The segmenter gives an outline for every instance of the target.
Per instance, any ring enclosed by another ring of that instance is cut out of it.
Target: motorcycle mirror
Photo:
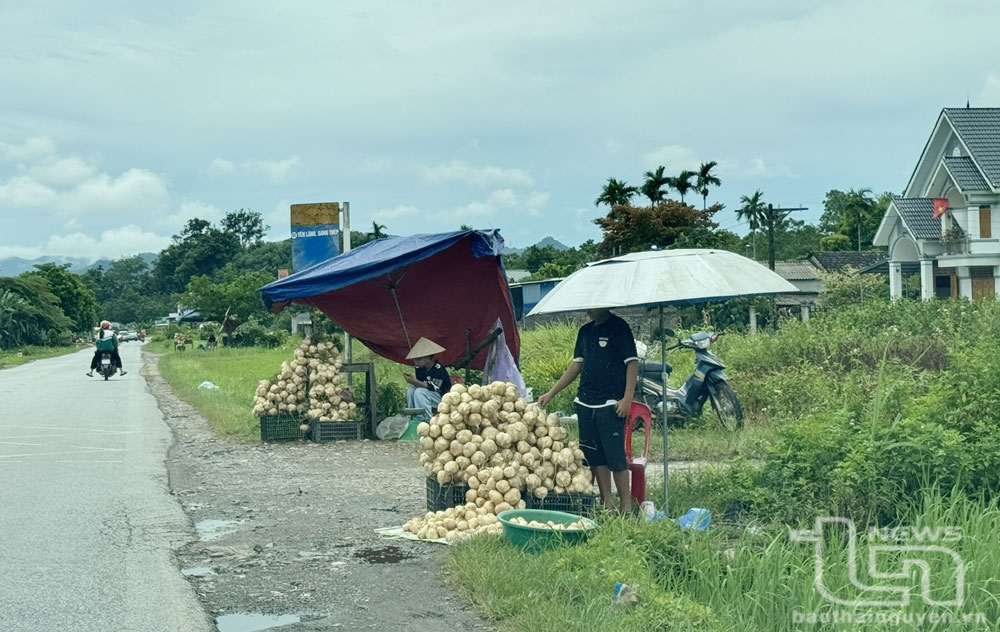
[[[663,332],[667,337],[671,337],[671,338],[676,336],[674,330],[667,328],[663,328]]]

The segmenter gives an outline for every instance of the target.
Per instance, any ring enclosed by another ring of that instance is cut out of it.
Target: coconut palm
[[[765,220],[766,206],[763,200],[763,194],[760,190],[756,190],[751,196],[742,195],[740,201],[741,207],[736,210],[737,218],[742,221],[747,221],[750,226],[754,260],[756,258],[756,241],[755,236],[756,230],[760,229]]]
[[[685,195],[695,187],[690,181],[696,174],[687,170],[682,170],[678,176],[674,178],[668,178],[670,186],[679,193],[682,203],[684,203]]]
[[[663,187],[668,185],[671,179],[664,175],[665,170],[665,166],[658,166],[655,171],[648,171],[644,173],[644,182],[639,191],[650,200],[651,206],[664,199]]]
[[[629,204],[631,197],[639,193],[638,187],[629,186],[626,181],[619,181],[612,177],[609,177],[603,188],[600,196],[594,202],[595,206],[602,204],[606,204],[610,207]]]
[[[707,204],[708,186],[721,186],[721,180],[712,173],[712,169],[717,166],[717,161],[712,161],[701,164],[697,173],[697,180],[696,187],[703,197],[703,210],[707,208]]]
[[[373,240],[384,238],[386,235],[384,231],[387,226],[379,224],[374,219],[372,223],[373,228],[372,237]]]

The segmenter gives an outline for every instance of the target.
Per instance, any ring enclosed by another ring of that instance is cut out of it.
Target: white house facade
[[[921,298],[946,297],[975,299],[996,295],[1000,277],[1000,108],[945,108],[940,115],[902,197],[894,198],[882,220],[874,239],[874,245],[887,247],[891,297],[901,297],[903,269],[919,266]],[[947,200],[947,210],[937,218],[933,217],[936,199]]]

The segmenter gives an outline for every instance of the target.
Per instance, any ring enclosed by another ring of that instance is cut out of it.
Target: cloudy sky
[[[374,219],[394,234],[453,230],[463,223],[500,229],[510,245],[526,246],[549,234],[570,246],[599,236],[593,202],[609,175],[638,185],[643,171],[662,163],[671,174],[716,159],[723,185],[709,197],[728,207],[717,217],[723,227],[745,232],[732,215],[740,196],[761,188],[769,202],[810,207],[800,218],[816,221],[827,189],[857,187],[901,191],[942,107],[1000,105],[1000,4],[992,0],[762,0],[582,2],[345,1],[136,3],[40,1],[0,4],[0,256],[68,255],[93,258],[160,250],[190,216],[216,220],[229,210],[248,207],[264,213],[273,240],[288,237],[290,203],[350,200],[354,228],[369,229]]]

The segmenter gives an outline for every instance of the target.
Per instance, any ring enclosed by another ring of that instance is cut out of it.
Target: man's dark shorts
[[[584,454],[585,464],[591,467],[607,466],[612,473],[627,470],[624,441],[624,428],[625,420],[617,415],[616,407],[612,405],[596,408],[591,408],[577,404],[576,411],[578,419],[581,449]]]

